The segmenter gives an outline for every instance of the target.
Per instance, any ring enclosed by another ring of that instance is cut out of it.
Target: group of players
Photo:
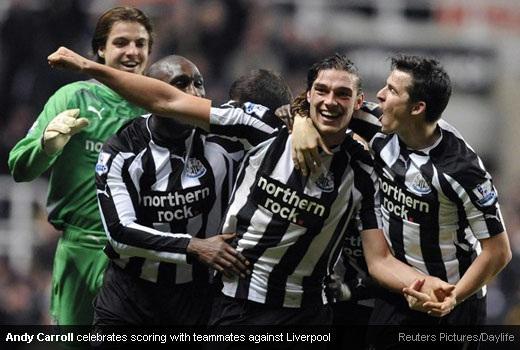
[[[361,78],[354,64],[346,56],[335,54],[315,63],[308,71],[306,89],[294,100],[280,75],[259,68],[240,77],[230,88],[231,101],[217,108],[205,96],[203,79],[195,64],[180,56],[169,56],[153,64],[144,75],[155,36],[149,19],[138,8],[116,7],[100,16],[92,42],[97,64],[63,47],[48,57],[50,65],[87,74],[96,79],[64,86],[52,96],[28,134],[12,150],[8,162],[15,181],[30,181],[51,169],[48,203],[49,221],[62,232],[55,256],[50,316],[56,324],[132,325],[167,324],[251,325],[312,325],[333,323],[331,303],[340,302],[333,313],[337,322],[353,324],[404,325],[410,324],[483,325],[486,316],[485,285],[510,261],[511,253],[493,184],[480,159],[452,126],[440,119],[452,93],[448,75],[436,60],[417,56],[394,56],[385,86],[378,93],[379,105],[364,101]],[[292,131],[273,111],[292,102]],[[392,346],[388,341],[377,343],[377,335],[370,337],[374,349]],[[344,263],[345,276],[336,276],[338,258]],[[87,145],[103,144],[101,152]],[[358,142],[351,129],[367,142]]]

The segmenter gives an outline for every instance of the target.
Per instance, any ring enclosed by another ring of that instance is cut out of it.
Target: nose
[[[386,89],[386,87],[385,87],[378,91],[378,94],[377,92],[376,96],[380,101],[384,101],[385,97],[385,94],[384,93]]]
[[[327,105],[336,105],[337,100],[336,102],[335,96],[333,91],[330,91],[325,97],[324,103]]]
[[[199,90],[195,87],[193,83],[190,83],[186,88],[186,93],[194,96],[201,97],[202,95]]]
[[[127,46],[126,55],[131,56],[136,56],[138,51],[138,49],[135,43],[132,42]]]

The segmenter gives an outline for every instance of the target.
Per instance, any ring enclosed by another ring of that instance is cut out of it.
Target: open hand
[[[252,272],[246,267],[250,264],[244,256],[230,245],[228,244],[235,236],[235,234],[222,234],[210,238],[204,239],[193,237],[187,247],[187,253],[196,257],[198,261],[220,272],[225,276],[229,278],[233,277],[233,275],[244,278]]]
[[[296,169],[300,169],[303,175],[307,177],[308,173],[307,168],[314,173],[320,169],[322,162],[319,152],[319,147],[321,147],[326,154],[332,155],[332,153],[327,146],[316,129],[311,119],[299,116],[296,116],[293,121],[292,142],[292,156],[294,165]]]
[[[290,104],[285,104],[287,105],[283,105],[276,109],[275,113],[274,114],[283,121],[286,125],[288,129],[289,133],[291,133],[292,132],[293,124],[294,117],[291,115]]]
[[[44,152],[48,155],[52,155],[56,153],[64,147],[73,135],[89,125],[88,119],[84,118],[78,118],[80,110],[78,109],[70,109],[62,112],[52,119],[44,131],[42,138],[42,147]]]

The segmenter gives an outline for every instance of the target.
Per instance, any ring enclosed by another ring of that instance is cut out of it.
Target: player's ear
[[[359,110],[361,108],[364,98],[364,93],[360,92],[356,97],[355,105],[354,106],[354,110]]]
[[[100,49],[99,47],[97,53],[100,58],[105,58],[105,49],[104,47],[100,47]]]
[[[420,101],[412,104],[411,114],[414,115],[419,115],[423,113],[425,113],[426,108],[426,104],[424,101]]]

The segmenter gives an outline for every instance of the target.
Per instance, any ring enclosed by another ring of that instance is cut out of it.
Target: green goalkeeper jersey
[[[19,141],[11,151],[9,157],[9,166],[15,181],[31,181],[51,167],[47,206],[49,221],[59,230],[63,230],[66,225],[71,225],[84,230],[91,234],[102,236],[104,241],[105,236],[97,203],[94,172],[99,153],[105,140],[119,129],[124,123],[147,112],[128,102],[112,90],[94,80],[67,84],[57,91],[48,101],[38,118],[29,131],[26,137]],[[90,121],[90,125],[72,137],[62,150],[51,156],[46,156],[41,147],[41,137],[49,122],[57,115],[65,110],[80,108],[79,118],[84,117]]]

